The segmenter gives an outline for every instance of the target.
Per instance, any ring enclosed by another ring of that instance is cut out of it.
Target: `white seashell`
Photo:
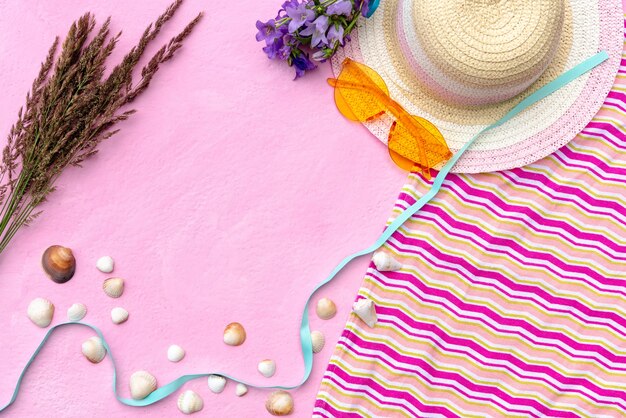
[[[141,370],[134,373],[130,376],[130,387],[131,397],[136,400],[140,400],[146,398],[150,393],[154,392],[157,388],[157,379],[152,375],[149,372]]]
[[[276,364],[273,360],[267,359],[266,360],[262,360],[258,365],[258,371],[264,376],[268,378],[272,377],[275,374],[276,370]]]
[[[234,322],[227,325],[224,332],[224,341],[227,345],[234,346],[238,346],[244,343],[246,338],[246,334],[245,330],[241,324],[236,322]]]
[[[316,312],[319,318],[326,320],[330,319],[334,317],[337,311],[335,303],[331,300],[327,298],[323,298],[318,301],[316,308]]]
[[[204,405],[203,400],[198,394],[188,389],[179,396],[177,404],[178,408],[182,413],[187,414],[191,414],[202,410]]]
[[[353,304],[353,312],[364,322],[370,327],[373,328],[377,322],[377,316],[374,303],[371,299],[363,298]]]
[[[96,263],[96,268],[100,271],[104,273],[111,273],[114,269],[114,260],[109,256],[103,256],[98,259]]]
[[[373,257],[373,261],[378,271],[396,271],[402,269],[402,264],[388,254],[382,251],[380,251],[375,253]]]
[[[68,320],[73,321],[79,321],[83,319],[86,315],[87,311],[87,307],[84,304],[80,303],[74,303],[74,304],[69,307],[71,308],[68,308],[67,315]]]
[[[238,396],[240,397],[245,395],[248,391],[248,389],[246,385],[242,383],[238,383],[236,386],[235,392],[236,396]]]
[[[227,382],[225,378],[223,376],[219,375],[210,375],[208,378],[208,386],[210,390],[214,393],[218,394],[222,392],[224,389]]]
[[[81,349],[82,353],[90,362],[95,363],[99,363],[105,358],[106,354],[106,349],[100,337],[96,336],[93,336],[82,343]]]
[[[128,311],[121,307],[116,307],[111,310],[111,318],[114,324],[120,324],[126,322],[129,316],[129,315]]]
[[[184,357],[185,356],[185,352],[183,348],[177,345],[171,345],[168,349],[167,353],[167,357],[169,361],[173,362],[177,362],[181,361]]]
[[[325,344],[325,338],[323,334],[319,331],[312,331],[311,334],[312,347],[313,353],[319,353],[323,348]]]
[[[280,390],[271,393],[268,398],[266,402],[266,408],[268,412],[272,415],[277,416],[285,416],[290,414],[293,410],[294,404],[293,399],[289,392]]]
[[[124,280],[121,278],[109,278],[104,281],[103,285],[103,289],[105,293],[109,296],[113,298],[119,298],[123,294],[124,288]]]
[[[27,314],[30,320],[36,325],[42,328],[45,328],[49,326],[53,318],[55,309],[53,304],[49,300],[42,298],[36,298],[30,302],[27,310]]]

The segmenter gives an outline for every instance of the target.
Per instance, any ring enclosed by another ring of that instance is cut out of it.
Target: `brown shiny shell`
[[[266,409],[271,415],[278,416],[284,416],[289,415],[293,412],[294,404],[293,399],[289,392],[281,390],[270,393],[268,398],[266,402]]]
[[[71,249],[58,245],[52,245],[44,251],[42,258],[42,266],[44,270],[50,278],[52,280],[57,283],[64,283],[70,280],[74,276],[76,265],[75,259]]]

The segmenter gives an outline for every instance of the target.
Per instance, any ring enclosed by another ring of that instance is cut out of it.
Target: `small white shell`
[[[265,405],[267,410],[271,415],[278,416],[285,416],[290,414],[293,410],[294,404],[293,399],[289,392],[281,390],[270,393]]]
[[[31,301],[29,305],[27,310],[27,314],[30,320],[36,325],[42,328],[48,327],[52,321],[54,314],[55,309],[53,304],[48,299],[38,297]]]
[[[116,307],[111,310],[111,318],[113,322],[113,323],[118,324],[124,323],[128,320],[129,314],[127,310],[121,307]]]
[[[124,280],[121,278],[109,278],[104,281],[103,285],[103,289],[106,294],[110,297],[115,298],[119,298],[123,294],[124,288]]]
[[[374,303],[371,299],[363,298],[353,304],[353,312],[371,328],[373,328],[377,322],[377,316]]]
[[[149,372],[141,370],[134,373],[130,376],[130,387],[131,397],[136,400],[140,400],[146,398],[150,393],[154,392],[157,388],[157,379],[152,375]]]
[[[210,390],[214,393],[218,394],[222,392],[224,389],[227,383],[226,378],[220,375],[210,375],[208,378],[208,386]]]
[[[325,338],[323,334],[319,331],[312,331],[311,333],[312,349],[313,353],[319,353],[323,348],[325,344]]]
[[[198,394],[188,389],[179,396],[177,404],[178,408],[182,413],[187,414],[191,414],[202,410],[204,405],[203,400]]]
[[[184,357],[185,356],[185,352],[183,348],[177,345],[172,345],[168,348],[167,353],[167,357],[169,361],[173,362],[177,362],[181,361]]]
[[[382,251],[380,251],[375,253],[373,257],[373,261],[378,271],[396,271],[402,269],[402,264],[388,254]]]
[[[323,298],[318,301],[316,308],[316,312],[319,318],[326,320],[330,319],[334,317],[337,311],[335,303],[331,300],[327,298]]]
[[[105,358],[106,354],[106,350],[100,337],[94,336],[88,339],[82,343],[81,350],[83,355],[92,363],[96,364],[100,362]]]
[[[262,360],[258,365],[258,370],[261,374],[267,378],[271,377],[275,374],[276,370],[276,364],[273,360],[267,359],[266,360]]]
[[[74,303],[68,309],[67,313],[67,317],[69,321],[79,321],[83,319],[86,315],[87,311],[87,307],[84,304],[80,303]]]
[[[240,397],[245,395],[248,391],[248,389],[246,385],[242,383],[238,383],[236,386],[235,391],[236,396]]]
[[[100,271],[104,273],[111,273],[114,269],[114,260],[109,256],[103,256],[98,259],[96,263],[96,268]]]
[[[241,324],[237,322],[234,322],[227,325],[224,332],[224,341],[227,345],[234,346],[238,346],[244,343],[246,338],[246,334],[245,330]]]

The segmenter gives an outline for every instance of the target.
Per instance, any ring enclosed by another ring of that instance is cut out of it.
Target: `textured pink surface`
[[[57,307],[54,324],[65,320],[66,310],[73,302],[84,302],[90,310],[85,320],[102,328],[119,362],[121,395],[128,395],[126,383],[133,370],[148,369],[163,383],[185,373],[224,370],[260,383],[291,384],[300,380],[303,369],[297,336],[302,304],[316,282],[322,279],[344,255],[372,243],[382,228],[406,175],[391,163],[382,145],[361,127],[343,120],[334,107],[331,90],[324,81],[331,73],[327,65],[299,82],[291,82],[292,70],[266,60],[254,38],[254,23],[258,17],[273,17],[280,0],[214,2],[188,0],[160,40],[164,42],[200,9],[208,14],[176,59],[161,70],[148,93],[135,103],[140,112],[124,125],[122,132],[100,148],[102,152],[82,168],[65,172],[42,217],[30,228],[21,231],[0,259],[0,404],[7,402],[20,370],[45,332],[28,321],[25,311],[30,300],[39,295],[51,299]],[[0,103],[0,132],[5,136],[54,36],[65,34],[72,20],[89,9],[102,21],[113,14],[112,31],[125,30],[116,59],[136,41],[146,25],[165,8],[169,0],[104,2],[71,0],[30,3],[0,0],[0,78],[3,88]],[[111,389],[111,368],[108,361],[93,366],[80,355],[80,343],[91,334],[78,328],[58,332],[28,373],[19,399],[6,415],[18,417],[49,416],[178,416],[175,397],[141,410],[117,404]],[[310,416],[321,376],[347,316],[368,260],[361,258],[318,295],[333,297],[340,309],[334,320],[323,322],[313,316],[313,327],[326,333],[327,346],[316,358],[312,379],[294,393],[297,417]],[[245,397],[236,399],[232,382],[222,395],[211,394],[204,379],[185,385],[203,395],[206,409],[196,416],[229,417],[265,417],[265,391],[251,390]],[[43,250],[55,242],[73,248],[78,260],[77,277],[63,286],[46,279],[38,264]],[[109,253],[117,262],[116,274],[127,279],[126,293],[118,301],[106,297],[100,289],[105,275],[93,268],[97,257]],[[249,335],[245,344],[235,349],[222,344],[222,328],[231,321],[243,322]],[[273,379],[262,378],[255,369],[258,360],[275,358],[279,368]],[[130,310],[130,320],[121,326],[112,325],[108,312],[117,305]],[[175,365],[165,359],[168,345],[182,344],[188,357]]]

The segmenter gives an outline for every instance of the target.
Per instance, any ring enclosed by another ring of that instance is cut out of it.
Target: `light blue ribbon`
[[[314,294],[323,286],[329,282],[349,263],[356,258],[372,253],[384,244],[398,228],[436,195],[441,188],[446,177],[459,159],[472,145],[480,135],[505,123],[527,108],[541,100],[597,66],[608,59],[608,54],[604,51],[588,59],[541,88],[519,103],[500,120],[482,130],[461,148],[445,165],[436,177],[431,188],[416,202],[400,214],[385,230],[375,243],[370,246],[343,259],[324,280],[316,286],[307,300],[304,307],[300,329],[300,338],[305,368],[305,373],[300,383],[289,386],[260,386],[252,384],[219,371],[211,373],[191,374],[182,376],[159,388],[144,399],[137,400],[120,397],[117,392],[117,371],[113,354],[102,333],[97,327],[85,323],[75,322],[64,323],[51,327],[23,369],[19,377],[10,401],[0,409],[0,413],[10,406],[17,398],[24,376],[50,337],[57,329],[68,326],[80,326],[90,328],[101,338],[110,358],[113,369],[113,390],[118,401],[129,406],[146,406],[162,400],[175,392],[188,381],[208,376],[212,374],[218,374],[234,381],[243,383],[250,387],[269,389],[294,389],[305,383],[309,377],[312,370],[313,356],[308,314],[309,304]],[[375,5],[379,2],[374,0]]]
[[[368,4],[368,10],[366,14],[365,15],[366,18],[370,18],[379,6],[380,0],[370,0]],[[367,0],[363,0],[365,1]]]

